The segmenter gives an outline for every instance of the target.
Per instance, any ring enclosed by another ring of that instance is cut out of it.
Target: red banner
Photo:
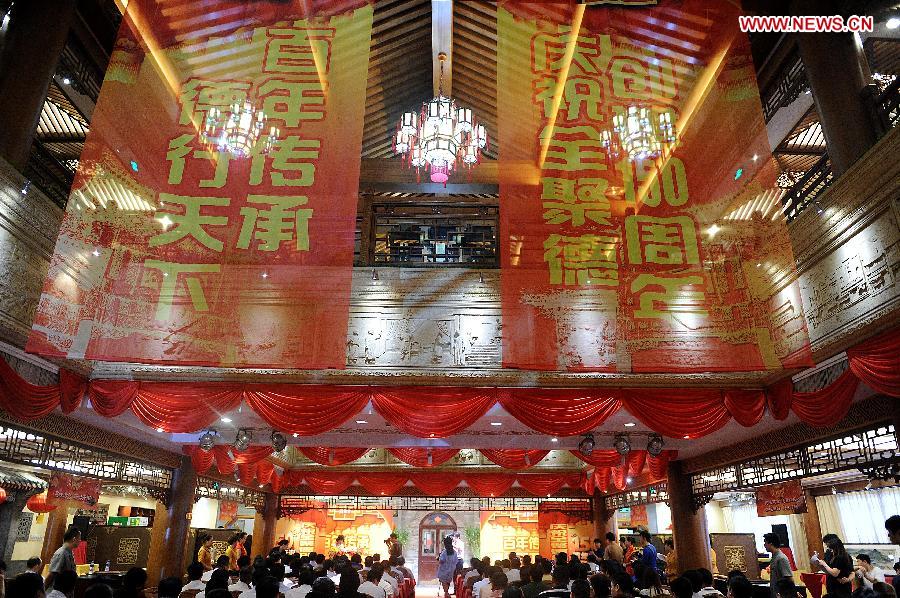
[[[98,479],[81,477],[55,471],[51,476],[47,496],[47,501],[53,503],[61,501],[73,501],[78,502],[89,508],[95,508],[98,504],[101,487],[101,481]]]
[[[756,495],[757,513],[759,517],[805,513],[807,511],[806,498],[799,480],[793,480],[760,487],[756,489]]]
[[[367,65],[366,53],[371,35],[372,7],[363,0],[330,2],[250,3],[233,0],[174,0],[162,6],[154,0],[130,1],[97,105],[28,345],[29,351],[63,357],[226,366],[344,367]]]
[[[675,372],[764,370],[812,364],[787,230],[780,215],[780,191],[774,184],[778,170],[770,153],[747,37],[738,31],[738,5],[705,0],[661,1],[656,7],[613,8],[509,2],[498,9],[498,95],[499,117],[502,262],[503,358],[505,367],[622,372]]]

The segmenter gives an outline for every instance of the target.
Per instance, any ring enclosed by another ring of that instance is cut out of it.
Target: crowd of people
[[[741,571],[732,571],[718,581],[706,567],[678,572],[676,546],[667,539],[662,553],[658,551],[650,533],[644,531],[617,541],[612,532],[594,540],[594,546],[584,560],[575,554],[558,553],[554,559],[510,553],[507,559],[472,558],[466,567],[448,536],[439,558],[438,577],[447,598],[453,590],[457,598],[561,598],[754,598],[754,585]],[[246,534],[233,535],[227,551],[212,562],[211,537],[202,537],[194,562],[187,569],[186,579],[171,576],[158,582],[157,598],[401,598],[403,585],[415,585],[415,577],[396,548],[387,560],[377,554],[365,557],[340,553],[331,558],[314,551],[306,555],[287,554],[287,540],[280,541],[266,556],[252,559],[241,550]],[[833,598],[897,598],[900,587],[900,562],[896,563],[893,586],[885,583],[886,575],[864,552],[852,559],[840,539],[832,533],[823,538],[824,555],[812,554],[811,565],[826,575],[825,596]],[[6,595],[17,598],[72,598],[78,580],[72,552],[81,541],[80,532],[74,528],[66,532],[63,545],[53,554],[47,578],[42,577],[43,562],[37,557],[27,560],[27,570],[14,578]],[[765,534],[763,542],[771,556],[769,574],[770,598],[805,598],[805,590],[799,591],[777,534]],[[85,589],[84,598],[146,598],[147,572],[135,566],[124,574],[121,587],[114,592],[108,584],[98,582]],[[893,516],[884,523],[890,543],[900,545],[900,516]],[[6,565],[0,560],[0,598],[4,598]]]

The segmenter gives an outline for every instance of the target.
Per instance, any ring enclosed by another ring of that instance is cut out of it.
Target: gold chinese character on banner
[[[625,230],[628,261],[633,264],[647,263],[661,265],[676,265],[699,264],[699,248],[696,236],[694,221],[688,216],[660,217],[645,215],[630,215],[625,218]]]
[[[616,237],[604,235],[584,235],[575,237],[552,234],[544,242],[544,259],[550,266],[550,284],[604,286],[616,286],[618,282],[618,268],[616,260]]]
[[[182,108],[178,124],[185,125],[193,124],[199,127],[203,126],[208,113],[211,108],[217,108],[223,115],[229,111],[235,103],[243,104],[248,97],[250,87],[250,83],[235,81],[215,81],[192,78],[186,81],[182,87],[180,94],[180,101]]]
[[[611,226],[610,202],[605,194],[608,183],[606,179],[598,178],[582,178],[577,180],[554,177],[542,177],[543,218],[549,224],[570,224],[574,226],[583,226],[587,220],[605,226]]]
[[[163,276],[155,317],[156,320],[164,321],[169,319],[171,315],[171,309],[180,275],[212,273],[220,272],[220,264],[187,264],[166,262],[147,259],[144,264],[148,268],[160,270]],[[185,283],[195,311],[208,311],[208,304],[199,278],[195,276],[185,276]]]
[[[611,38],[607,35],[577,35],[575,39],[575,46],[571,62],[570,73],[581,73],[591,75],[595,75],[604,70],[612,52]],[[565,63],[566,48],[572,36],[571,27],[561,26],[557,34],[541,32],[536,35],[532,42],[533,54],[532,65],[533,71],[539,73],[560,71]]]
[[[319,150],[321,143],[318,139],[304,139],[298,136],[288,136],[277,141],[272,149],[268,154],[263,154],[259,143],[252,153],[250,184],[255,185],[263,184],[267,163],[271,161],[271,167],[268,172],[272,186],[299,186],[306,187],[314,184],[316,166],[315,162],[319,157]]]
[[[605,122],[606,118],[600,111],[605,95],[600,81],[594,78],[576,76],[567,78],[558,110],[558,123],[581,121]],[[554,101],[558,83],[555,77],[548,75],[535,82],[535,99],[542,103],[544,118],[551,118],[553,113]]]
[[[285,81],[277,79],[271,79],[261,85],[258,94],[262,101],[262,107],[268,118],[272,121],[281,121],[285,127],[296,128],[305,120],[322,120],[325,116],[325,96],[322,85],[317,81]]]
[[[218,252],[223,251],[223,242],[209,234],[205,227],[210,226],[225,226],[228,222],[227,216],[216,216],[200,214],[203,207],[215,207],[228,206],[230,201],[228,197],[200,197],[176,195],[167,193],[161,193],[159,199],[169,209],[173,204],[184,206],[183,214],[169,211],[161,212],[157,210],[155,217],[160,220],[166,218],[172,223],[166,229],[150,238],[149,247],[156,247],[176,242],[187,237],[191,237],[201,245]]]
[[[687,316],[702,316],[708,313],[703,307],[705,299],[705,294],[702,290],[686,289],[684,287],[698,286],[704,283],[703,277],[695,275],[664,277],[646,273],[638,275],[632,282],[630,291],[637,297],[639,307],[634,312],[634,318],[644,318],[659,319],[684,324]]]
[[[540,138],[542,143],[547,143],[546,161],[543,168],[565,171],[605,170],[606,153],[601,144],[601,134],[595,127],[583,125],[571,127],[556,126],[552,128],[547,126],[542,130]],[[545,139],[549,135],[553,136],[549,139]]]
[[[267,39],[263,71],[269,73],[288,73],[302,78],[324,80],[324,75],[329,72],[330,62],[330,44],[336,30],[327,28],[309,28],[304,21],[297,21],[294,28],[269,28],[264,30]]]
[[[252,237],[259,241],[257,248],[262,251],[277,251],[283,242],[294,240],[296,251],[307,251],[309,247],[308,223],[313,213],[313,209],[295,209],[307,203],[307,197],[249,195],[247,199],[248,204],[269,205],[268,210],[255,207],[241,207],[241,213],[243,220],[239,238],[236,247],[248,250]]]

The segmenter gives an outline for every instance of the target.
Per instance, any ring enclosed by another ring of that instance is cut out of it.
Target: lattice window
[[[63,439],[38,435],[28,431],[7,426],[0,426],[0,460],[37,466],[107,480],[131,483],[153,489],[152,495],[162,498],[166,497],[172,481],[172,470],[160,466],[132,461],[130,457],[119,456],[92,448],[75,444]]]
[[[585,498],[553,498],[549,499],[509,497],[503,498],[397,496],[389,497],[337,496],[291,496],[285,495],[280,497],[280,511],[283,516],[302,513],[312,509],[379,510],[387,509],[400,510],[435,511],[538,511],[541,504],[547,502],[557,504],[561,503],[582,505],[589,504]]]
[[[886,425],[848,434],[788,451],[749,460],[742,464],[717,468],[700,472],[692,475],[692,491],[695,496],[710,496],[717,492],[750,488],[775,482],[852,469],[871,469],[900,463],[900,455],[893,425]]]
[[[663,483],[644,488],[611,495],[605,497],[605,504],[608,511],[613,511],[622,508],[627,507],[668,501],[667,485]]]
[[[200,476],[197,481],[197,485],[195,489],[195,498],[210,498],[235,502],[250,507],[261,509],[265,506],[265,493],[238,486],[234,486],[223,484],[217,480]]]

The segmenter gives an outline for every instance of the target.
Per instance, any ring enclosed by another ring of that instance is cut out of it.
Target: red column
[[[696,509],[692,492],[690,475],[683,473],[680,460],[669,463],[667,482],[670,506],[672,514],[673,537],[678,559],[678,572],[701,568],[711,569],[709,537],[705,512],[702,506]]]

